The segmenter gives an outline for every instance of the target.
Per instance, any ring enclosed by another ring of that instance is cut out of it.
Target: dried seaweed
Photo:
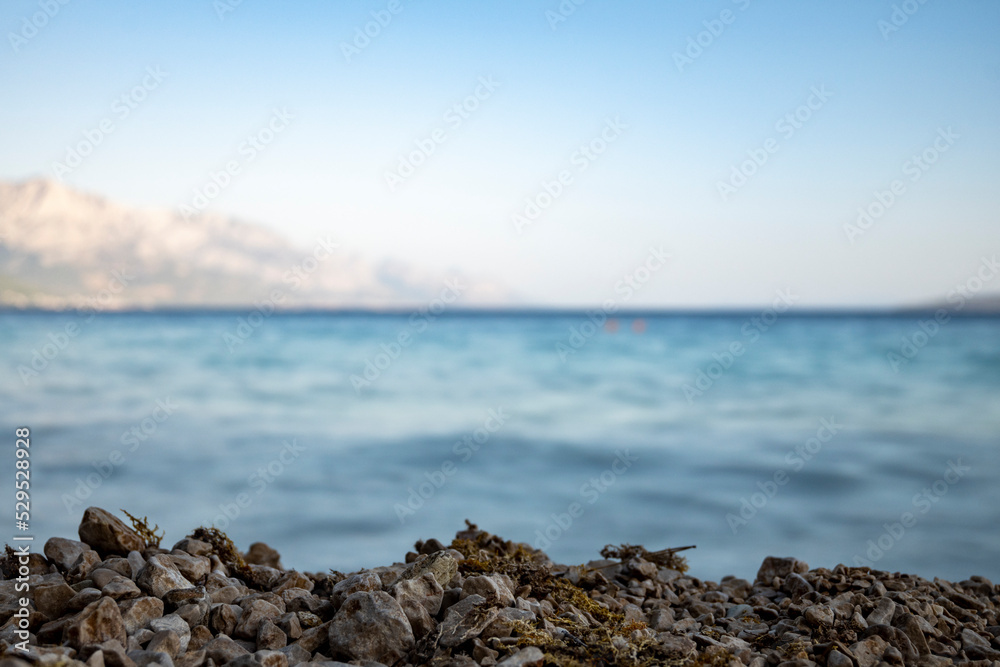
[[[601,556],[609,559],[626,560],[637,557],[652,563],[683,573],[687,572],[688,566],[685,558],[676,555],[677,552],[695,548],[695,545],[671,548],[651,552],[640,545],[623,544],[616,547],[612,545],[606,545],[600,552]]]
[[[223,532],[217,528],[199,527],[187,537],[203,541],[211,545],[213,552],[231,572],[235,573],[248,583],[253,581],[252,572],[241,554],[236,548],[232,540]]]
[[[134,531],[142,538],[144,543],[147,548],[151,547],[158,548],[165,533],[157,534],[156,530],[160,530],[157,524],[150,530],[147,517],[139,519],[123,509],[119,510],[124,513],[130,520]]]

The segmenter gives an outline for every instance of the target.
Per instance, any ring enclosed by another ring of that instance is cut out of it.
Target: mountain
[[[39,179],[16,183],[0,183],[0,307],[30,307],[54,309],[91,306],[102,309],[247,306],[272,299],[284,308],[399,308],[424,306],[457,281],[457,305],[503,305],[511,295],[501,286],[462,275],[428,271],[394,261],[370,262],[336,245],[335,233],[317,240],[313,247],[295,247],[284,237],[261,226],[240,222],[213,213],[186,218],[173,211],[132,208],[49,181]]]

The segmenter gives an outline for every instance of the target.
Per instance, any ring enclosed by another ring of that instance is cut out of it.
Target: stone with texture
[[[136,582],[141,589],[158,598],[163,598],[167,593],[176,589],[191,588],[195,586],[182,575],[174,563],[166,556],[161,554],[153,556],[147,560],[146,565],[137,577]]]
[[[77,650],[88,644],[97,644],[109,640],[115,640],[124,647],[127,642],[126,628],[120,611],[116,603],[111,598],[103,598],[90,604],[85,608],[64,627],[64,641]]]
[[[413,632],[403,610],[395,599],[383,591],[359,591],[346,598],[329,625],[328,642],[335,655],[345,656],[351,660],[369,660],[392,664],[402,659],[415,643]]]
[[[146,546],[142,538],[122,521],[105,510],[95,507],[90,507],[84,513],[78,532],[81,540],[103,556],[112,555],[128,556],[129,552],[134,550],[142,552]]]
[[[147,626],[149,622],[163,615],[164,607],[162,600],[154,597],[141,597],[119,602],[119,608],[128,634],[132,635],[138,630]]]
[[[879,636],[875,635],[854,644],[850,647],[850,651],[857,663],[859,667],[875,667],[881,660],[882,656],[889,644]]]
[[[541,667],[544,662],[544,655],[538,647],[531,646],[522,649],[496,664],[499,666],[512,667]]]
[[[61,570],[66,571],[72,568],[79,556],[85,551],[91,550],[91,547],[84,542],[58,537],[52,537],[46,543],[44,547],[44,554],[49,560],[57,565]]]
[[[226,635],[222,634],[207,643],[203,648],[206,654],[207,658],[212,660],[218,665],[223,665],[243,655],[249,655],[250,651],[236,643],[232,638]]]
[[[457,646],[462,643],[477,636],[499,616],[499,609],[488,604],[487,600],[479,595],[470,595],[448,608],[441,626],[441,635],[438,643],[445,648]]]

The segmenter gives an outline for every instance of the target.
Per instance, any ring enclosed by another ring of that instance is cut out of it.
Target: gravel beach
[[[0,666],[162,667],[290,667],[297,664],[386,666],[419,665],[708,665],[873,667],[883,665],[941,666],[952,664],[1000,667],[999,587],[982,577],[956,582],[843,566],[814,570],[795,558],[768,557],[752,582],[728,576],[715,583],[690,576],[680,549],[653,550],[627,545],[594,550],[603,557],[583,565],[560,565],[526,544],[509,542],[469,524],[451,541],[423,540],[401,562],[347,574],[336,571],[313,573],[284,569],[277,551],[259,542],[240,552],[220,530],[199,528],[167,550],[143,519],[124,522],[106,510],[91,507],[84,512],[77,539],[50,538],[41,553],[21,556],[9,546],[0,565]]]

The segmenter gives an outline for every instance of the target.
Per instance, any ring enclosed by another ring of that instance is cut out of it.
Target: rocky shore
[[[259,542],[241,554],[221,531],[201,528],[166,550],[144,520],[132,519],[132,527],[106,511],[89,507],[79,527],[79,540],[51,538],[43,551],[24,558],[9,547],[0,564],[0,667],[59,666],[88,667],[290,667],[302,663],[332,667],[348,664],[369,666],[707,665],[872,667],[891,664],[933,667],[954,664],[1000,667],[999,587],[979,576],[957,583],[844,566],[815,570],[792,558],[766,558],[753,582],[728,576],[718,583],[690,577],[678,549],[650,552],[639,546],[605,547],[602,559],[575,566],[559,565],[526,544],[508,542],[468,524],[448,545],[433,539],[419,542],[403,562],[353,573],[305,573],[283,568],[278,552]]]

